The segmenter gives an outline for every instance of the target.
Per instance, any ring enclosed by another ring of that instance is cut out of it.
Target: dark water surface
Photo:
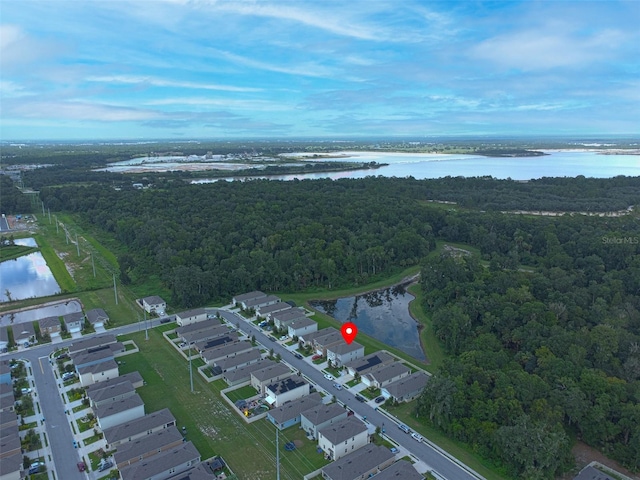
[[[346,297],[334,300],[311,301],[310,305],[318,310],[331,316],[343,323],[351,320],[358,328],[359,332],[364,333],[388,345],[400,349],[418,360],[425,360],[426,358],[419,341],[418,323],[409,315],[409,304],[415,297],[408,293],[403,285],[399,285],[385,289],[356,296]]]

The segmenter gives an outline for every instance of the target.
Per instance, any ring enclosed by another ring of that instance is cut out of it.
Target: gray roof
[[[94,348],[75,353],[71,355],[71,359],[76,367],[81,367],[85,364],[113,358],[116,353],[122,352],[126,349],[123,344],[118,342]]]
[[[255,363],[241,367],[237,369],[224,373],[224,378],[230,383],[236,382],[242,380],[240,379],[246,378],[246,380],[250,380],[251,374],[255,371],[260,370],[268,366],[277,363],[272,360],[268,359],[262,359]]]
[[[242,364],[259,359],[262,355],[259,349],[254,348],[245,352],[240,353],[236,356],[223,359],[217,360],[214,365],[218,367],[223,371]]]
[[[320,405],[303,412],[302,414],[312,425],[316,426],[335,418],[347,414],[347,410],[336,403],[334,403],[327,405]]]
[[[0,426],[5,426],[9,424],[15,423],[17,429],[17,415],[15,412],[11,411],[0,411]]]
[[[262,307],[259,307],[260,312],[261,316],[272,312],[278,312],[286,310],[291,309],[290,305],[284,302],[277,302],[277,303]]]
[[[305,316],[306,317],[302,317],[294,319],[292,323],[288,326],[295,329],[300,328],[306,327],[311,325],[316,324],[316,322]]]
[[[143,378],[138,371],[135,371],[130,373],[126,374],[101,382],[96,383],[89,386],[86,389],[87,394],[89,395],[93,394],[98,391],[122,383],[130,382],[133,385],[143,382]]]
[[[145,480],[167,471],[174,467],[180,466],[189,461],[200,461],[200,454],[191,442],[187,442],[178,446],[162,452],[120,469],[120,473],[123,480]]]
[[[184,318],[198,316],[207,314],[204,308],[197,308],[190,310],[181,312],[176,314],[176,317]]]
[[[399,375],[410,372],[410,368],[403,364],[399,362],[395,362],[378,369],[366,375],[373,378],[378,382],[381,383],[393,378]]]
[[[202,463],[184,472],[175,475],[170,477],[166,480],[216,480],[217,476],[211,472],[211,470]]]
[[[21,451],[14,454],[3,458],[0,464],[0,477],[11,473],[16,472],[21,470],[23,465],[23,457]]]
[[[205,350],[201,352],[203,358],[208,361],[212,361],[229,355],[241,353],[242,352],[254,348],[250,342],[242,341],[236,341],[236,342]]]
[[[88,398],[95,403],[99,403],[107,399],[135,392],[135,389],[130,381],[126,381],[111,385],[106,388],[91,391],[87,393]]]
[[[71,354],[79,352],[83,350],[89,349],[116,342],[116,336],[112,334],[106,334],[76,341],[73,342],[69,347],[69,353]]]
[[[54,327],[60,329],[61,327],[59,319],[59,317],[55,316],[49,316],[51,317],[47,317],[43,318],[38,321],[40,329],[43,330],[48,329]]]
[[[272,417],[278,424],[282,424],[300,415],[304,412],[315,407],[316,407],[322,403],[322,398],[319,393],[315,392],[313,394],[287,403],[279,407],[268,412],[268,416]]]
[[[203,339],[210,339],[214,338],[221,337],[230,333],[232,331],[225,325],[219,325],[221,324],[213,325],[209,325],[199,330],[193,331],[186,333],[181,334],[181,337],[188,343],[193,343]],[[198,323],[197,323],[188,326],[198,325]]]
[[[4,383],[0,383],[0,397],[8,396],[12,398],[13,398],[13,389],[11,385],[9,384]]]
[[[423,476],[417,472],[415,468],[408,462],[404,460],[401,460],[386,468],[381,472],[371,478],[374,480],[424,480]]]
[[[98,322],[104,322],[109,320],[109,317],[105,311],[101,308],[96,308],[86,312],[86,316],[88,320],[92,325]]]
[[[108,360],[87,366],[81,367],[77,369],[79,374],[82,375],[88,373],[95,374],[118,368],[117,363],[112,359],[108,359]]]
[[[304,335],[303,337],[306,343],[307,342],[314,341],[319,338],[323,337],[329,334],[334,332],[338,332],[339,333],[335,328],[331,327],[327,327],[327,328],[310,333]]]
[[[8,343],[8,327],[4,326],[0,326],[0,341],[3,342]]]
[[[319,431],[318,434],[323,436],[334,445],[345,441],[363,432],[367,431],[367,426],[361,421],[354,416],[350,416],[345,419],[324,428]]]
[[[272,295],[266,295],[268,296],[250,299],[243,301],[247,308],[256,307],[272,302],[276,301],[276,302],[280,300],[279,297]]]
[[[330,464],[322,468],[323,473],[325,478],[332,480],[353,480],[359,478],[364,474],[387,462],[394,457],[388,448],[372,444],[368,444]]]
[[[615,480],[614,477],[610,476],[603,472],[589,465],[582,470],[580,472],[573,480]]]
[[[426,373],[419,371],[389,384],[384,387],[383,388],[389,392],[393,397],[400,398],[404,397],[406,395],[419,391],[425,387],[430,377]]]
[[[236,331],[230,331],[225,335],[208,339],[196,342],[194,346],[198,351],[202,352],[213,349],[222,347],[227,344],[238,343],[240,336]]]
[[[385,352],[376,352],[366,356],[349,362],[345,364],[346,367],[351,368],[362,375],[380,367],[395,361],[391,355]]]
[[[160,297],[156,295],[151,295],[153,296],[144,297],[143,300],[148,305],[154,305],[165,304],[166,302]]]
[[[6,395],[8,396],[4,396],[0,397],[0,410],[9,409],[7,408],[13,407],[15,403],[15,399],[13,395]]]
[[[132,396],[96,407],[95,408],[95,413],[98,418],[105,418],[140,406],[144,406],[144,402],[138,394],[133,394]]]
[[[301,377],[293,375],[276,382],[276,383],[267,386],[267,389],[277,395],[278,395],[298,388],[308,383]]]
[[[6,434],[0,437],[0,453],[8,452],[17,449],[19,453],[21,450],[21,442],[18,428],[14,428],[9,430],[9,434]]]
[[[298,318],[306,317],[306,313],[303,309],[299,307],[295,307],[273,314],[271,318],[277,319],[280,321],[286,321]]]
[[[14,324],[12,327],[15,342],[19,342],[29,338],[35,335],[35,330],[33,324],[30,322],[23,322],[25,323]]]
[[[216,318],[212,318],[180,327],[176,328],[176,333],[181,336],[194,332],[196,332],[217,326],[221,326],[221,320]]]
[[[115,426],[104,430],[104,435],[107,442],[109,444],[125,439],[158,427],[162,425],[175,424],[175,418],[171,413],[169,408],[150,413],[144,416],[126,423]]]
[[[338,341],[344,341],[341,332],[334,329],[331,329],[334,331],[330,331],[323,335],[314,338],[314,342],[319,345],[326,346],[337,342]],[[328,329],[324,329],[321,331],[330,330]]]
[[[146,436],[119,446],[114,456],[116,465],[136,459],[146,454],[157,450],[176,442],[182,442],[182,435],[174,425],[168,428],[158,431]]]
[[[267,295],[266,294],[260,291],[254,291],[247,293],[238,295],[233,297],[233,299],[237,302],[243,302],[243,301],[255,298],[265,297]]]
[[[65,324],[79,323],[83,323],[84,321],[84,313],[82,312],[73,312],[62,316]]]
[[[260,382],[267,381],[274,378],[286,373],[291,373],[291,370],[285,364],[281,363],[276,363],[254,372],[250,375]]]
[[[335,342],[331,344],[326,345],[327,351],[331,351],[337,355],[343,355],[351,352],[360,350],[365,348],[357,342],[353,341],[352,343],[348,344],[342,339],[341,341]]]

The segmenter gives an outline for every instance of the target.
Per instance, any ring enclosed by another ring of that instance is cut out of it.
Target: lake
[[[410,176],[416,179],[431,179],[449,176],[458,177],[490,176],[500,179],[528,180],[544,177],[574,177],[580,175],[597,178],[609,178],[620,175],[631,176],[640,176],[640,155],[603,155],[593,151],[568,151],[544,151],[548,155],[533,157],[489,157],[474,155],[450,154],[427,154],[363,152],[334,152],[341,158],[317,158],[312,161],[358,162],[373,162],[389,164],[379,168],[370,170],[265,176],[244,176],[223,178],[227,181],[259,178],[276,180],[313,179],[328,178],[336,180],[343,178],[364,178],[370,176],[377,176],[405,178]],[[222,179],[198,179],[190,183],[211,183]],[[296,158],[304,158],[305,153],[287,155]]]
[[[329,315],[343,323],[351,321],[358,327],[359,332],[364,333],[388,345],[399,349],[419,360],[427,360],[420,344],[418,324],[409,313],[409,304],[415,297],[407,292],[404,286],[399,285],[392,287],[360,295],[333,300],[311,301],[310,305],[320,311]]]
[[[61,290],[40,252],[35,252],[15,259],[5,261],[0,263],[0,302],[9,301],[8,291],[12,300],[41,297],[60,293]],[[38,246],[33,238],[15,239],[15,244],[30,246]]]

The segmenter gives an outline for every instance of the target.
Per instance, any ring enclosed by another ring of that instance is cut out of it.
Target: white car
[[[423,442],[424,438],[419,434],[415,432],[414,431],[411,435],[412,438],[419,442]]]
[[[334,383],[333,385],[336,389],[341,390],[342,390],[343,386],[338,383]]]
[[[325,379],[330,380],[334,380],[334,378],[331,374],[325,373],[324,376]]]

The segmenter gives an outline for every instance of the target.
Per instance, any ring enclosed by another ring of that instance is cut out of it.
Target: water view
[[[190,183],[209,183],[221,180],[244,180],[258,178],[278,180],[311,179],[329,178],[335,180],[343,178],[364,178],[370,176],[377,176],[405,178],[410,176],[416,179],[431,179],[449,176],[456,177],[490,176],[500,179],[528,180],[546,177],[574,177],[580,175],[597,178],[611,178],[619,175],[632,176],[640,176],[640,155],[604,155],[594,151],[546,151],[547,155],[534,157],[489,157],[474,155],[452,154],[421,154],[399,153],[357,152],[335,152],[340,158],[318,158],[314,161],[358,162],[373,162],[389,164],[376,169],[339,172],[329,172],[306,174],[276,175],[272,176],[231,177],[220,179],[205,179],[195,180]],[[291,154],[297,158],[302,158],[303,154]]]
[[[6,313],[0,316],[0,326],[6,326],[14,324],[36,321],[40,319],[53,316],[57,317],[82,311],[82,304],[77,300],[67,300],[57,303],[44,305],[29,309]]]
[[[5,261],[0,263],[0,302],[41,297],[60,293],[61,290],[49,268],[40,252],[35,252],[15,259]],[[33,238],[15,239],[15,244],[35,247],[38,245]]]
[[[390,346],[398,348],[415,358],[421,360],[426,360],[425,355],[420,344],[418,324],[409,313],[409,304],[415,297],[408,293],[401,285],[356,296],[342,298],[334,300],[312,301],[310,305],[318,310],[331,316],[343,323],[350,321],[356,324],[360,333],[364,333]]]

